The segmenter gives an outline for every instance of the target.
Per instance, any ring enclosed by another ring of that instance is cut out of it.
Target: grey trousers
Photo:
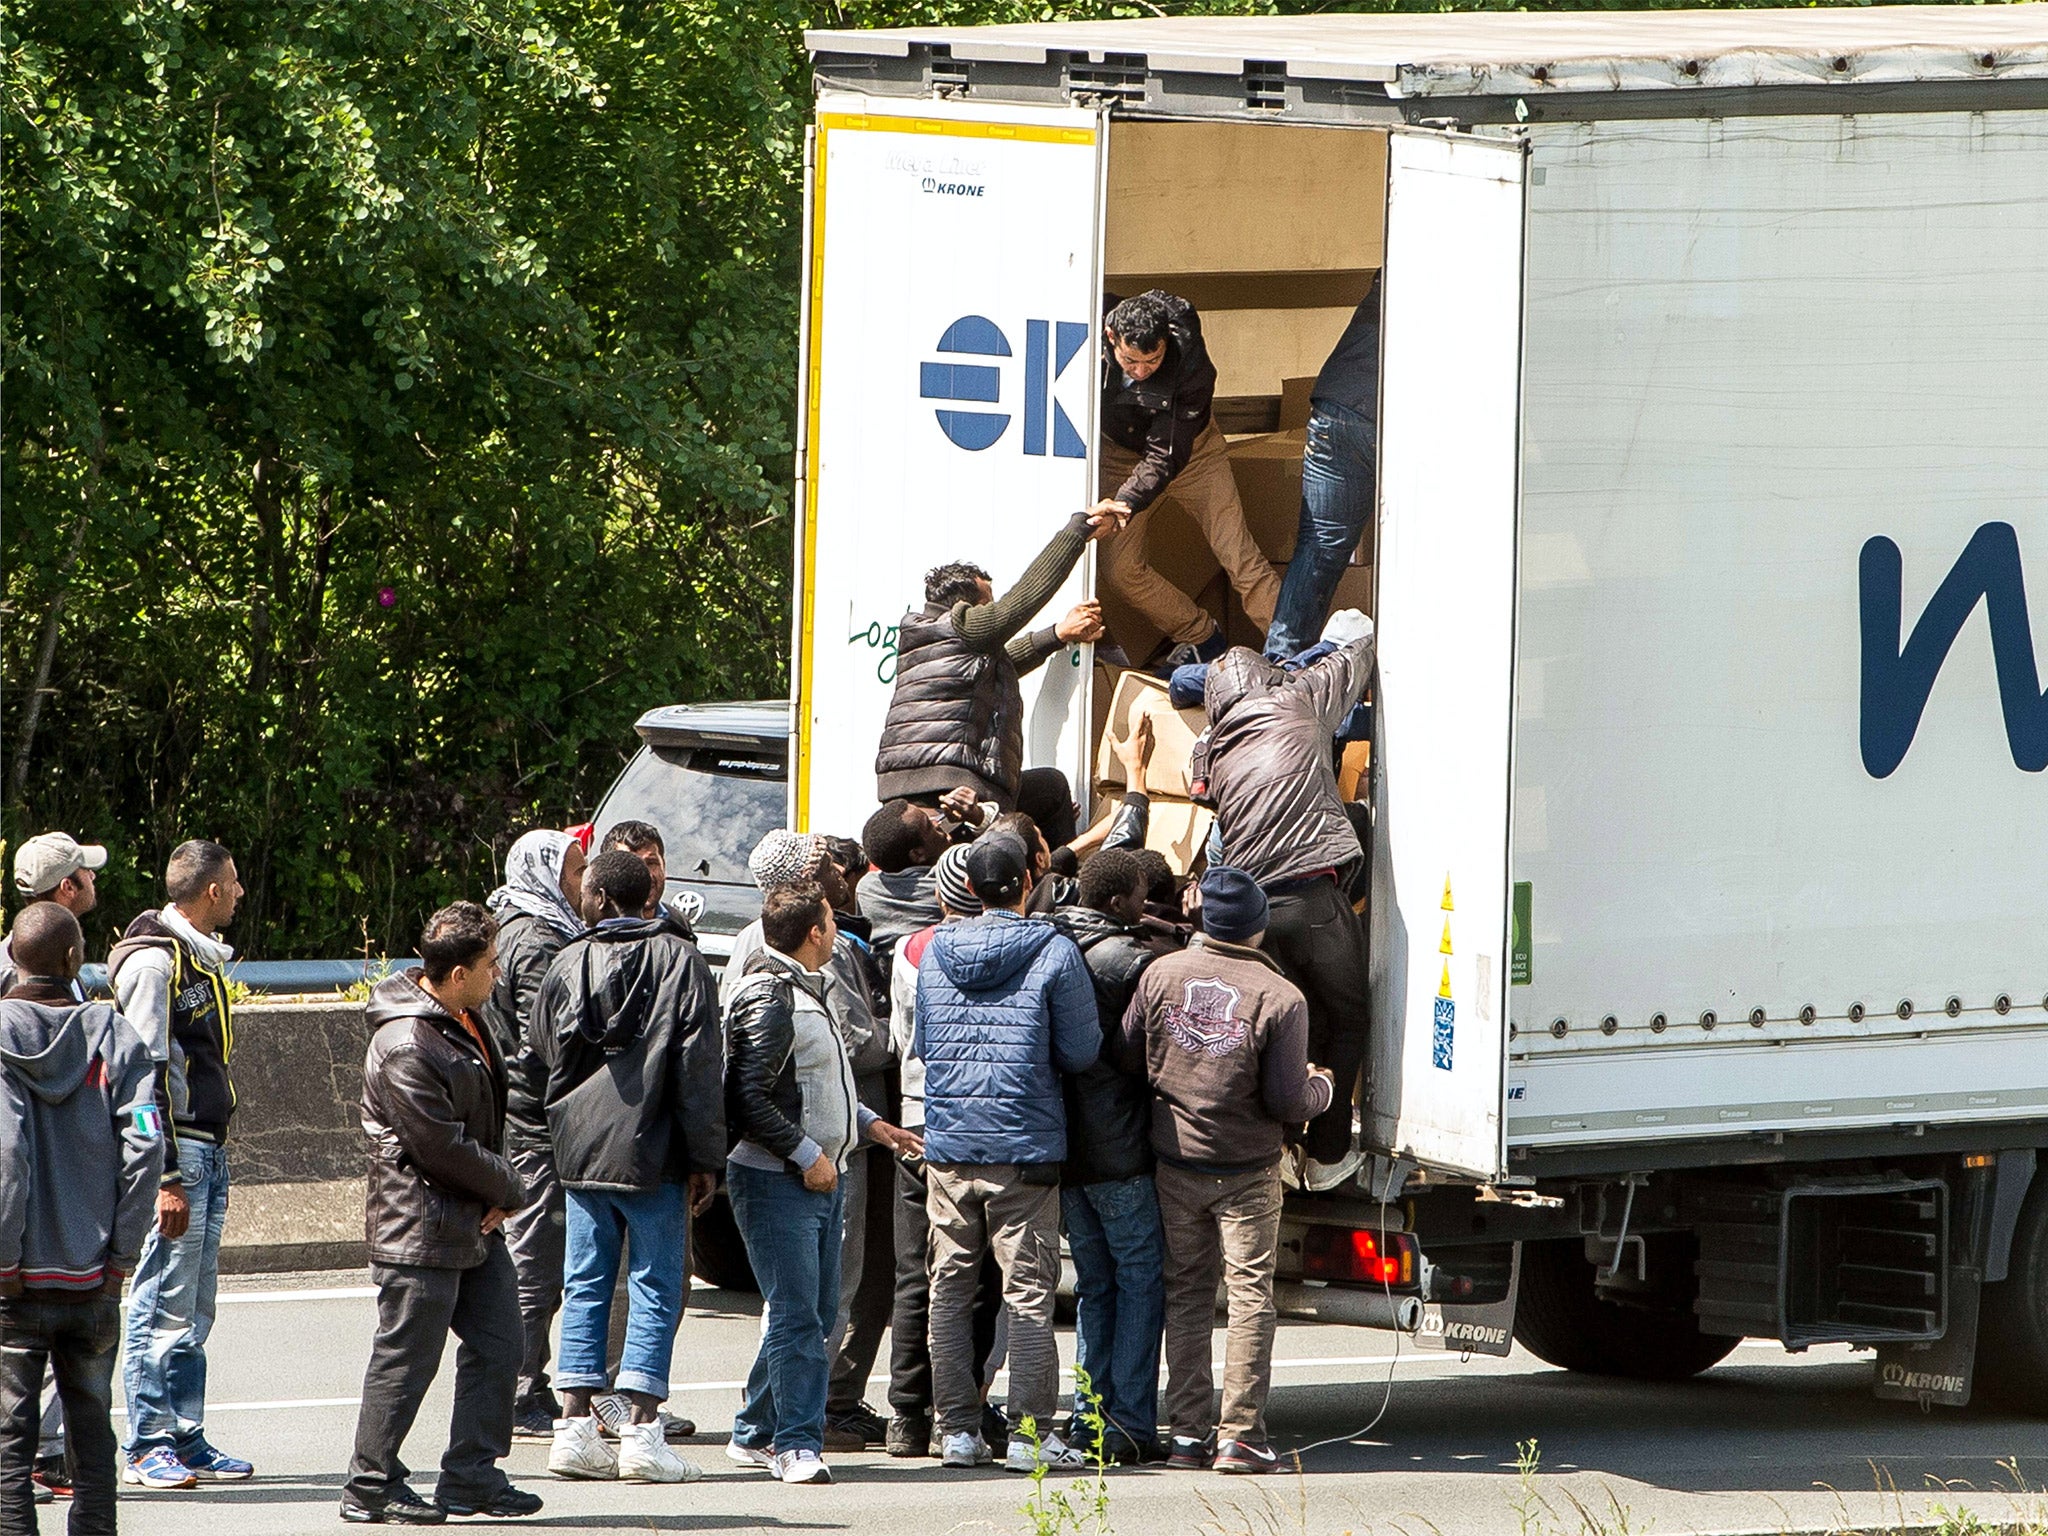
[[[551,1147],[523,1144],[516,1141],[507,1149],[532,1198],[503,1223],[507,1247],[515,1274],[523,1335],[517,1386],[517,1404],[522,1408],[535,1399],[551,1401],[548,1369],[551,1353],[551,1332],[563,1295],[565,1244],[565,1198],[556,1174]]]
[[[841,1255],[841,1289],[837,1318],[827,1343],[832,1362],[828,1399],[828,1416],[850,1410],[863,1399],[866,1383],[875,1363],[882,1337],[889,1326],[894,1302],[894,1154],[880,1145],[856,1149],[841,1180],[844,1196],[844,1230]]]
[[[1008,1342],[1010,1389],[1007,1405],[1012,1423],[1035,1419],[1041,1434],[1051,1433],[1058,1400],[1058,1356],[1053,1328],[1054,1298],[1060,1276],[1058,1184],[1025,1183],[1018,1165],[926,1165],[932,1266],[929,1335],[936,1417],[944,1434],[978,1432],[981,1409],[973,1320],[976,1281],[985,1255],[992,1251],[1001,1269],[1003,1298],[1009,1312]]]
[[[510,1452],[522,1334],[516,1279],[506,1245],[495,1234],[486,1240],[485,1262],[467,1271],[373,1264],[370,1272],[379,1289],[379,1322],[364,1383],[348,1489],[373,1509],[385,1502],[392,1487],[410,1475],[399,1453],[438,1370],[449,1334],[459,1341],[450,1432],[437,1491],[441,1495],[490,1497],[509,1481],[497,1463]]]

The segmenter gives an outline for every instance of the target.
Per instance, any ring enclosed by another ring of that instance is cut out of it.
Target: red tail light
[[[1306,1227],[1302,1241],[1302,1272],[1305,1278],[1370,1284],[1389,1287],[1411,1287],[1415,1284],[1417,1245],[1411,1234],[1320,1225]]]

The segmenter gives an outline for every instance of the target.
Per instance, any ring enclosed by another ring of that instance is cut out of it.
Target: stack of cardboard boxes
[[[1096,683],[1098,706],[1104,717],[1098,729],[1096,815],[1107,814],[1127,786],[1142,789],[1151,801],[1147,846],[1164,854],[1177,876],[1188,874],[1199,859],[1214,813],[1192,801],[1190,762],[1195,742],[1207,723],[1202,709],[1175,710],[1164,682],[1147,674],[1129,670],[1105,679],[1106,668],[1099,668]],[[1151,721],[1153,744],[1140,785],[1128,786],[1118,749],[1127,742],[1141,717]]]

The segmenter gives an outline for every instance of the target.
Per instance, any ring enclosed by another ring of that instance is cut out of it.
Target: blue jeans
[[[1264,649],[1268,659],[1284,662],[1319,639],[1337,584],[1373,513],[1376,493],[1376,424],[1341,404],[1315,401],[1308,421],[1303,464],[1303,488],[1294,558],[1289,562]]]
[[[627,1325],[619,1368],[610,1385],[666,1401],[675,1335],[681,1317],[688,1231],[686,1194],[682,1185],[664,1184],[652,1191],[626,1192],[569,1189],[565,1193],[566,1249],[560,1347],[553,1383],[561,1389],[602,1389],[607,1386],[606,1359],[611,1306],[624,1248],[630,1238]]]
[[[746,1383],[743,1405],[734,1420],[732,1438],[735,1444],[782,1453],[802,1449],[822,1451],[830,1367],[826,1345],[839,1305],[844,1184],[827,1194],[813,1192],[793,1173],[768,1171],[728,1162],[728,1194],[763,1296],[765,1321],[762,1342]]]
[[[177,1164],[190,1207],[189,1226],[182,1237],[166,1241],[160,1228],[152,1229],[145,1241],[129,1294],[124,1359],[124,1389],[128,1418],[127,1456],[138,1459],[160,1445],[174,1448],[180,1455],[197,1454],[207,1444],[203,1425],[207,1368],[205,1345],[215,1318],[219,1253],[229,1202],[229,1162],[225,1147],[182,1138],[177,1145]]]
[[[1062,1209],[1077,1279],[1077,1366],[1087,1374],[1108,1425],[1143,1445],[1157,1440],[1157,1388],[1164,1314],[1163,1231],[1153,1180],[1150,1175],[1061,1188]]]

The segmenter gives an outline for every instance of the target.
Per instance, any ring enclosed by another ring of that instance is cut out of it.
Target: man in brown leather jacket
[[[379,1324],[364,1385],[354,1453],[339,1512],[349,1523],[440,1524],[450,1515],[524,1516],[539,1511],[542,1500],[512,1486],[497,1463],[509,1453],[523,1332],[514,1272],[500,1227],[523,1198],[522,1180],[504,1151],[506,1080],[503,1060],[477,1014],[496,980],[495,921],[476,903],[458,902],[431,915],[420,939],[423,966],[378,984],[365,1015],[373,1034],[365,1062],[362,1122],[371,1143],[365,1228],[372,1274],[379,1288]],[[460,1341],[451,1430],[434,1502],[423,1501],[409,1486],[399,1451],[435,1375],[451,1331]]]

